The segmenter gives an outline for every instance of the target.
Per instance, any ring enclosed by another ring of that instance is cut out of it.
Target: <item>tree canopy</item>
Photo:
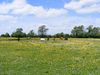
[[[43,38],[44,37],[46,36],[48,30],[49,29],[45,27],[47,26],[43,25],[39,27],[38,30],[38,35]]]
[[[21,37],[25,37],[26,35],[26,33],[21,32],[24,30],[21,28],[17,28],[16,31],[11,34],[12,37],[17,37],[18,38],[18,42],[19,41]]]
[[[31,38],[35,36],[35,34],[33,30],[29,30],[31,31],[26,35]]]
[[[1,37],[14,37],[18,38],[18,42],[20,39],[20,38],[27,37],[33,38],[34,37],[42,37],[40,38],[48,37],[49,39],[49,37],[62,38],[60,37],[66,38],[66,39],[70,37],[79,38],[100,38],[100,27],[94,27],[93,25],[89,25],[86,29],[84,26],[84,25],[77,26],[73,27],[72,32],[71,30],[71,34],[66,34],[62,32],[61,33],[57,33],[53,35],[47,35],[48,27],[47,29],[46,25],[42,25],[38,27],[38,34],[35,34],[33,30],[30,30],[28,34],[24,33],[22,28],[17,28],[15,32],[14,32],[10,35],[9,33],[1,34]]]

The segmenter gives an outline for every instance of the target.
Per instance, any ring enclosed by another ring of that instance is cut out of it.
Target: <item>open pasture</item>
[[[100,39],[79,39],[73,38],[75,39],[70,38],[68,41],[62,40],[64,41],[59,40],[53,41],[52,40],[45,42],[41,42],[38,40],[24,40],[17,42],[19,41],[10,41],[6,39],[7,40],[1,40],[0,43],[0,75],[100,75]]]

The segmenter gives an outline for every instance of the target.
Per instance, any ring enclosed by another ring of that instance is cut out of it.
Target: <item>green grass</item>
[[[54,42],[52,40],[48,42],[40,42],[36,40],[28,41],[19,41],[21,42],[13,41],[0,41],[0,75],[100,75],[100,39],[70,39],[67,41],[62,41],[58,40]]]

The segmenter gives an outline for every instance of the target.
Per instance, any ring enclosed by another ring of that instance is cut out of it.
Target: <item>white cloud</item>
[[[23,15],[32,14],[38,17],[53,17],[62,15],[66,14],[66,10],[64,9],[55,9],[51,8],[47,10],[45,9],[41,6],[32,6],[28,4],[23,8],[22,9],[18,8],[20,9],[14,9],[12,13],[15,14],[19,14]]]
[[[73,0],[69,3],[66,3],[65,6],[66,9],[62,8],[58,9],[52,8],[45,9],[44,7],[40,6],[34,6],[27,3],[26,0],[12,0],[14,1],[10,3],[6,3],[4,2],[0,4],[0,28],[1,32],[0,33],[9,32],[11,33],[12,32],[17,28],[19,27],[23,28],[25,32],[30,32],[28,31],[32,29],[36,32],[37,32],[39,25],[44,24],[46,24],[49,29],[49,32],[47,33],[55,34],[53,33],[61,32],[70,33],[70,32],[74,26],[79,25],[85,25],[85,27],[92,24],[95,26],[100,26],[100,18],[96,17],[93,18],[88,16],[79,16],[77,15],[73,16],[69,15],[69,16],[67,15],[66,17],[67,11],[67,9],[73,10],[79,13],[89,13],[98,12],[100,11],[100,7],[98,7],[99,5],[100,0]],[[34,17],[29,15],[29,14],[33,14],[34,16]]]
[[[8,15],[0,15],[0,23],[2,21],[7,22],[11,22],[9,21],[14,22],[17,20],[17,17]]]
[[[33,6],[27,3],[26,0],[13,0],[13,2],[11,3],[4,3],[0,4],[0,14],[6,14],[10,13],[14,15],[27,15],[32,14],[38,17],[53,17],[62,15],[66,14],[67,10],[63,9],[65,8],[60,9],[56,9],[52,8],[46,9],[41,6]]]
[[[1,5],[0,3],[0,14],[7,14],[9,12],[10,8],[9,9],[9,4],[6,4],[4,1]]]
[[[81,0],[75,1],[77,0],[73,0],[70,2],[65,4],[64,7],[67,9],[76,11],[78,13],[98,13],[96,12],[100,13],[100,0]]]

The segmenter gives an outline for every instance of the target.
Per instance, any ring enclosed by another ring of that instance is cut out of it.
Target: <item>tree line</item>
[[[17,28],[15,32],[12,32],[11,36],[9,33],[1,34],[0,38],[1,37],[15,37],[19,40],[17,41],[20,41],[20,38],[28,38],[26,37],[31,38],[35,37],[38,38],[36,37],[44,38],[49,36],[47,35],[48,27],[47,29],[45,25],[41,25],[38,29],[38,34],[37,34],[32,30],[30,30],[28,34],[22,31],[24,30],[21,28]]]
[[[65,38],[66,41],[68,37],[69,39],[70,37],[75,38],[100,38],[100,27],[95,27],[92,25],[91,25],[86,28],[82,25],[80,26],[76,26],[72,29],[71,34],[67,34],[63,33],[63,32],[52,35],[48,35],[47,32],[49,29],[45,26],[47,25],[41,25],[38,29],[38,34],[37,34],[32,30],[28,31],[30,32],[26,34],[25,31],[24,33],[22,28],[17,28],[15,32],[12,32],[11,36],[9,33],[1,34],[1,37],[14,37],[18,38],[18,42],[20,39],[20,38],[24,38],[29,37],[30,38],[37,37],[44,38],[48,38],[48,39],[53,37],[54,38]]]
[[[93,25],[91,25],[86,28],[82,25],[80,26],[76,26],[72,29],[71,34],[72,37],[79,38],[100,38],[100,27],[93,27]]]

